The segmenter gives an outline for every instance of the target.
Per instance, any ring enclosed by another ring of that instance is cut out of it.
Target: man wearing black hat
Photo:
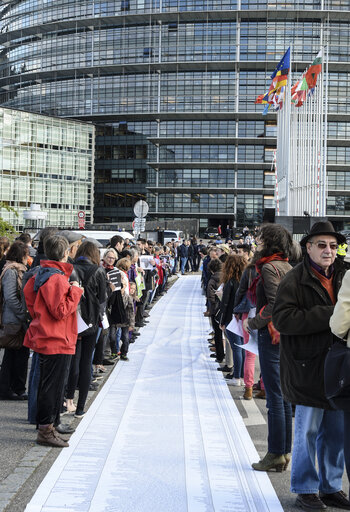
[[[291,482],[291,492],[298,494],[296,505],[304,510],[322,510],[329,506],[350,510],[350,502],[341,489],[344,466],[343,443],[344,443],[343,412],[332,410],[324,394],[324,363],[327,352],[336,339],[330,331],[329,323],[345,271],[344,263],[336,259],[338,244],[345,240],[344,236],[335,232],[333,225],[329,221],[315,223],[308,234],[299,242],[307,250],[304,260],[289,272],[280,283],[277,294],[272,318],[274,326],[281,333],[280,342],[280,370],[282,391],[285,399],[296,406],[295,417],[295,430],[292,461]],[[315,465],[315,456],[317,452],[318,472]]]

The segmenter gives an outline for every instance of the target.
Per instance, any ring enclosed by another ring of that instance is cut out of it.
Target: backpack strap
[[[91,264],[86,270],[84,273],[79,266],[78,264],[74,269],[77,273],[81,281],[83,287],[87,286],[91,278],[95,273],[99,267],[99,266],[95,264]]]

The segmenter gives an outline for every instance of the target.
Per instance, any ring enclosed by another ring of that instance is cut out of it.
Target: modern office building
[[[63,227],[78,227],[78,211],[84,211],[86,221],[90,223],[93,219],[94,140],[94,126],[90,124],[0,107],[0,202],[11,207],[9,211],[3,207],[0,212],[1,217],[12,224],[17,230],[23,230],[24,224],[23,212],[28,211],[33,203],[41,206],[41,211],[47,214],[46,221],[48,225]]]
[[[274,176],[270,169],[276,140],[276,118],[273,113],[263,117],[261,105],[254,105],[255,98],[266,91],[271,73],[289,45],[293,45],[292,75],[295,79],[312,61],[323,43],[329,44],[328,129],[328,189],[327,212],[331,218],[350,219],[350,166],[349,162],[350,104],[348,100],[350,85],[348,54],[350,34],[350,0],[154,0],[9,0],[1,7],[0,42],[2,46],[0,69],[0,100],[3,105],[60,116],[92,121],[98,125],[96,190],[96,221],[111,222],[131,218],[130,205],[147,194],[151,214],[160,220],[198,218],[201,226],[235,223],[239,226],[261,222],[274,206]]]

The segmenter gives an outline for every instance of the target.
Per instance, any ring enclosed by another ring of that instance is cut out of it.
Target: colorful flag
[[[265,104],[269,102],[265,99],[265,98],[267,94],[266,92],[265,94],[259,95],[256,99],[255,104]]]
[[[295,107],[301,107],[303,104],[306,98],[306,92],[307,94],[308,86],[305,77],[305,71],[302,76],[291,89],[291,100]]]
[[[318,76],[322,71],[322,56],[323,58],[322,52],[323,54],[322,49],[321,49],[313,62],[308,70],[306,71],[305,78],[309,89],[313,89],[316,85]]]
[[[272,81],[270,87],[268,91],[265,95],[259,95],[254,103],[259,104],[267,104],[263,112],[263,116],[267,113],[270,107],[274,111],[282,109],[285,93],[285,88],[287,84],[288,77],[290,66],[290,48],[288,48],[283,57],[272,74],[271,77]]]
[[[272,82],[269,89],[268,94],[269,97],[276,93],[280,93],[282,87],[286,87],[287,83],[290,66],[290,47],[288,49],[274,71],[271,76]]]
[[[322,48],[313,62],[309,68],[305,71],[301,77],[291,89],[291,100],[295,107],[300,107],[305,103],[306,97],[311,95],[314,91],[317,81],[318,76],[322,70]]]

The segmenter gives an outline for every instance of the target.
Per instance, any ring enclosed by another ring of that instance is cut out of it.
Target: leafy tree
[[[6,221],[0,216],[0,236],[8,236],[9,238],[13,238],[16,233],[17,235],[17,233],[13,225]],[[10,212],[14,213],[18,218],[18,214],[16,210],[12,207],[3,202],[0,202],[0,210],[4,209],[9,212]]]

